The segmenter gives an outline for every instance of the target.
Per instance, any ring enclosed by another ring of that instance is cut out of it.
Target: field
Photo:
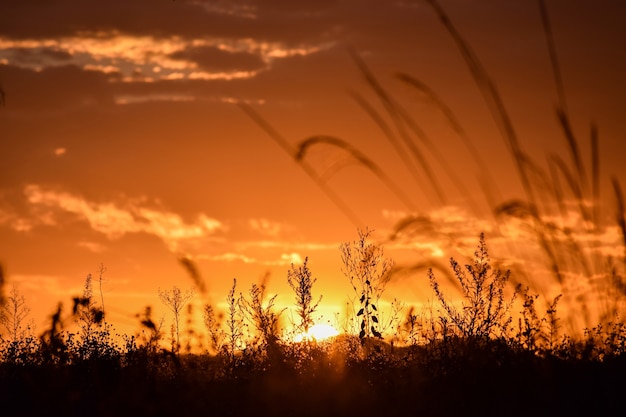
[[[147,356],[140,352],[122,359],[93,359],[65,365],[2,365],[2,402],[20,410],[21,415],[182,415],[349,415],[403,413],[412,415],[451,416],[462,414],[503,416],[552,415],[618,415],[623,408],[621,401],[625,367],[623,357],[600,362],[582,359],[539,358],[498,345],[477,347],[458,341],[438,348],[471,351],[471,358],[454,353],[453,357],[424,360],[435,346],[410,352],[376,354],[340,363],[324,349],[317,347],[303,347],[296,357],[286,354],[267,361],[242,363],[233,369],[226,367],[217,358],[186,356],[175,358],[164,354]]]

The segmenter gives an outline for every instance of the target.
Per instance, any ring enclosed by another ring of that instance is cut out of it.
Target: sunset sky
[[[194,287],[178,258],[185,255],[195,262],[209,290],[195,301],[222,303],[235,277],[242,292],[269,272],[268,292],[279,294],[279,304],[290,305],[293,297],[286,284],[288,267],[309,257],[309,266],[318,280],[313,294],[325,294],[321,305],[326,321],[339,312],[352,290],[341,271],[339,244],[357,239],[357,227],[370,227],[381,242],[388,238],[397,222],[411,214],[427,218],[432,232],[410,241],[385,243],[386,253],[400,264],[434,259],[445,264],[450,256],[471,255],[483,230],[500,255],[509,256],[496,248],[503,238],[496,234],[478,176],[482,171],[441,111],[426,96],[395,77],[399,71],[422,81],[453,111],[496,182],[496,203],[523,196],[512,158],[455,43],[426,1],[326,0],[303,1],[113,0],[94,2],[72,0],[23,0],[0,5],[0,206],[0,258],[10,283],[25,295],[38,331],[60,301],[68,313],[72,296],[80,295],[86,275],[106,266],[104,289],[108,317],[119,329],[138,329],[136,315],[148,304],[160,309],[158,289]],[[626,3],[617,1],[547,0],[569,112],[585,163],[589,163],[590,123],[599,126],[601,195],[607,224],[615,215],[610,176],[626,181]],[[542,166],[551,152],[568,161],[566,143],[554,113],[558,98],[537,1],[440,0],[454,25],[469,43],[499,89],[524,150]],[[392,123],[352,56],[354,52],[390,94],[409,112],[447,164],[426,153],[445,195],[440,199],[421,170],[417,182],[371,116],[354,99],[355,92]],[[236,104],[247,103],[292,146],[314,135],[331,135],[357,149],[406,195],[407,202],[344,149],[325,143],[310,147],[304,161],[355,215],[347,216],[280,144]],[[425,270],[391,281],[387,300],[397,297],[408,304],[425,301],[428,294]],[[598,244],[608,252],[621,241],[615,228],[606,227]],[[476,208],[451,184],[450,171],[464,183]]]

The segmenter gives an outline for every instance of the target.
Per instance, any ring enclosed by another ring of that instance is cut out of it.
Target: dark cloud
[[[260,16],[272,14],[297,15],[316,15],[327,11],[327,10],[340,4],[339,0],[305,0],[301,1],[285,0],[191,0],[189,3],[200,5],[214,12],[225,14],[232,14],[249,18],[257,18]]]
[[[0,20],[0,36],[15,38],[44,38],[75,35],[87,31],[117,31],[137,35],[197,37],[252,38],[259,40],[282,42],[295,44],[313,41],[322,37],[336,24],[330,12],[326,12],[315,2],[306,2],[299,6],[292,6],[278,14],[278,3],[262,9],[264,2],[254,5],[253,10],[258,10],[258,16],[251,18],[235,13],[224,13],[228,4],[220,6],[220,2],[183,1],[163,1],[141,0],[127,1],[113,0],[96,4],[77,0],[63,0],[47,2],[28,0],[4,5]],[[333,2],[322,2],[328,6]]]
[[[240,2],[255,10],[260,14],[272,14],[295,15],[310,16],[322,14],[339,5],[341,2],[337,0],[307,0],[303,1],[283,0],[250,0]]]
[[[202,68],[211,71],[251,71],[258,70],[266,65],[259,56],[244,52],[230,52],[219,49],[215,47],[192,47],[182,51],[176,52],[170,55],[171,58],[195,62]]]
[[[6,57],[10,60],[8,61],[17,63],[23,66],[38,67],[57,65],[67,62],[72,58],[72,55],[67,52],[48,48],[35,48],[31,49],[27,48],[10,48],[12,49],[0,50],[0,56]]]
[[[58,61],[66,61],[71,59],[72,55],[66,51],[62,51],[54,49],[45,48],[41,50],[41,54],[43,55],[51,58]]]

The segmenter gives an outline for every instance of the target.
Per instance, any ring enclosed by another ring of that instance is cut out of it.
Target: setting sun
[[[314,340],[317,341],[321,341],[326,340],[339,335],[339,331],[332,326],[328,324],[315,324],[305,333],[301,333],[295,336],[293,340],[295,342],[310,341]]]

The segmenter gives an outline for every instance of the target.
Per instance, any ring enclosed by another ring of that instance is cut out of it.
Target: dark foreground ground
[[[85,360],[71,364],[0,364],[0,415],[43,416],[371,416],[379,415],[416,416],[610,416],[626,415],[626,360],[623,356],[603,360],[541,358],[530,354],[492,348],[467,352],[405,351],[400,354],[378,351],[353,356],[315,349],[297,353],[279,352],[259,358],[242,360],[233,365],[226,360],[207,356],[135,355],[131,358]]]

